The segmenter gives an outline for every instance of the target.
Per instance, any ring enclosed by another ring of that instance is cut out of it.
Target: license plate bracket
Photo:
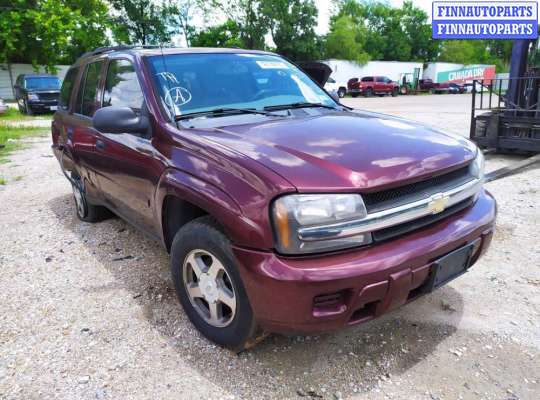
[[[425,286],[425,291],[430,292],[446,284],[456,278],[465,273],[470,265],[471,256],[475,247],[475,242],[458,249],[435,261],[432,266],[431,271]]]

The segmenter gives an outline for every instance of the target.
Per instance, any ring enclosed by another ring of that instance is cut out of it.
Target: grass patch
[[[5,185],[7,181],[2,177],[0,175],[0,185]]]
[[[30,116],[20,113],[17,108],[11,107],[7,109],[5,113],[0,115],[0,123],[3,121],[18,121],[41,120],[51,120],[53,115],[52,113],[41,114]]]
[[[8,161],[4,158],[9,154],[15,150],[20,149],[22,145],[19,140],[26,137],[37,136],[42,136],[47,134],[47,129],[40,127],[29,127],[11,126],[1,125],[0,123],[0,163],[4,163]]]

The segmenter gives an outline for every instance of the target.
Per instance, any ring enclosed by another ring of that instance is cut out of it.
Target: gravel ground
[[[540,247],[537,243],[540,223],[540,168],[531,167],[523,173],[487,184],[499,203],[498,227],[490,251],[469,273],[430,295],[367,324],[332,334],[290,337],[273,335],[253,349],[238,356],[209,343],[191,326],[174,296],[166,252],[119,218],[96,224],[81,223],[75,216],[70,189],[50,151],[49,139],[30,139],[28,148],[12,154],[10,163],[0,165],[1,174],[9,181],[0,191],[0,399],[303,399],[315,398],[388,399],[540,399]],[[423,121],[459,133],[468,132],[470,97],[464,94],[389,98],[345,99],[346,104]],[[488,171],[516,161],[518,157],[488,156]]]

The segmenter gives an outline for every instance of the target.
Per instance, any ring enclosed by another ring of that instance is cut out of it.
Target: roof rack
[[[134,49],[138,48],[145,49],[159,48],[164,46],[154,45],[118,45],[116,46],[110,46],[100,47],[92,51],[84,53],[81,57],[91,56],[113,51],[120,51]]]

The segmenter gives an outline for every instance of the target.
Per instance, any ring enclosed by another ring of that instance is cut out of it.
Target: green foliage
[[[316,59],[320,58],[320,54],[317,37],[314,30],[317,23],[317,19],[318,11],[313,0],[262,0],[260,9],[261,17],[268,22],[269,31],[276,46],[276,51],[280,54],[293,60],[303,61]]]
[[[11,63],[30,63],[35,66],[44,65],[49,72],[54,72],[54,65],[61,63],[72,63],[81,53],[90,49],[107,43],[105,31],[108,24],[107,7],[103,0],[0,0],[0,62]]]
[[[440,54],[438,60],[441,61],[465,64],[492,64],[496,65],[497,71],[503,71],[508,70],[508,65],[510,60],[512,45],[512,41],[504,40],[449,40],[443,42]]]
[[[2,114],[0,114],[0,128],[3,122],[12,121],[19,121],[40,120],[52,120],[52,114],[44,114],[34,115],[30,116],[25,114],[20,113],[18,109],[10,107]]]
[[[178,33],[181,33],[184,37],[185,42],[189,47],[191,44],[191,40],[196,31],[193,25],[193,20],[195,16],[206,16],[214,7],[213,1],[201,0],[171,0],[170,4],[172,16],[172,25],[177,26]]]
[[[195,47],[242,47],[243,43],[241,37],[241,32],[240,28],[236,22],[229,19],[223,24],[209,28],[205,30],[195,34],[191,38],[191,45]]]
[[[115,23],[112,28],[115,39],[119,42],[146,45],[157,45],[169,42],[171,37],[177,30],[174,26],[172,19],[176,10],[173,5],[144,0],[110,0],[111,4],[118,14],[114,19]]]
[[[363,46],[367,32],[363,25],[355,24],[349,16],[344,15],[332,21],[331,29],[326,40],[326,56],[329,58],[334,58],[354,61],[361,65],[366,63],[370,58],[369,54],[363,50]]]
[[[42,128],[30,127],[12,126],[0,123],[0,163],[4,163],[7,159],[5,157],[22,146],[19,140],[25,137],[43,135],[48,132]]]
[[[338,26],[342,17],[348,17],[361,33],[356,35],[357,48],[366,53],[373,59],[380,60],[413,61],[426,61],[434,59],[438,52],[438,42],[431,40],[431,26],[428,22],[428,16],[423,10],[415,6],[409,1],[404,2],[401,8],[394,8],[385,3],[377,2],[359,2],[355,0],[345,0],[339,3],[337,14],[331,18],[331,28],[326,43],[333,43],[333,36],[337,30],[340,34]],[[349,59],[358,59],[349,54]],[[328,51],[335,52],[335,46]],[[360,60],[365,58],[361,55]]]
[[[262,0],[231,0],[229,1],[213,1],[212,3],[215,8],[221,12],[225,13],[228,18],[236,23],[240,30],[241,47],[249,49],[265,49],[265,44],[264,35],[268,32],[267,19],[259,12],[262,5]]]

